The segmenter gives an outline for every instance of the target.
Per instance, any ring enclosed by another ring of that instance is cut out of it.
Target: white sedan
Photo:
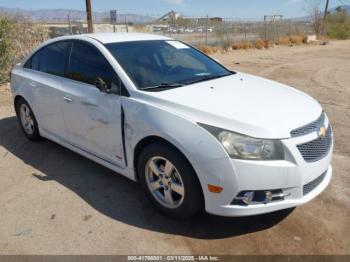
[[[265,79],[229,70],[212,59],[189,45],[163,36],[127,33],[105,33],[60,37],[45,42],[13,69],[11,82],[16,113],[25,135],[31,140],[47,138],[140,183],[151,201],[162,211],[171,216],[180,218],[189,217],[204,207],[208,213],[225,216],[244,216],[265,213],[293,207],[305,203],[320,194],[329,183],[332,175],[331,161],[333,145],[333,135],[329,120],[319,104],[311,97],[290,87]]]

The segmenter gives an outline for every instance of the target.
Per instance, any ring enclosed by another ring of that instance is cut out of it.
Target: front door
[[[98,50],[90,44],[80,41],[74,41],[73,43],[68,65],[67,78],[63,80],[64,94],[62,98],[62,103],[63,116],[65,123],[68,142],[72,145],[97,157],[110,163],[121,167],[125,167],[122,139],[121,112],[121,98],[118,93],[120,85],[120,80],[113,69],[108,62]],[[94,84],[97,79],[102,79],[110,89],[110,93],[100,91]]]

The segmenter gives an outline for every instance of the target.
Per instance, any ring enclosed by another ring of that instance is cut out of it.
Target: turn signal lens
[[[217,186],[209,184],[208,185],[208,190],[213,193],[221,193],[223,189],[222,187]]]

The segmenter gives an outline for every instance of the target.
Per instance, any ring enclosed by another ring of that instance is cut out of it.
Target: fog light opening
[[[272,191],[265,191],[265,198],[264,202],[265,204],[271,202],[273,197],[272,193],[270,192]]]
[[[246,191],[242,191],[235,197],[231,203],[233,205],[245,205],[243,206],[262,204],[266,204],[278,201],[282,201],[291,194],[289,193],[284,193],[282,189],[276,189],[272,190],[266,190]]]
[[[254,197],[254,193],[253,191],[249,191],[245,193],[244,194],[242,198],[242,200],[245,204],[250,205],[253,201]]]

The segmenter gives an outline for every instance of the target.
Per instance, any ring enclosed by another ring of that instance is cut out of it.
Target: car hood
[[[269,80],[241,73],[238,73],[233,75],[214,80],[199,83],[183,87],[160,92],[148,92],[155,102],[169,110],[188,118],[194,121],[214,126],[259,138],[273,138],[278,139],[290,137],[291,130],[307,124],[315,120],[320,116],[322,109],[318,102],[304,93],[288,86]]]

